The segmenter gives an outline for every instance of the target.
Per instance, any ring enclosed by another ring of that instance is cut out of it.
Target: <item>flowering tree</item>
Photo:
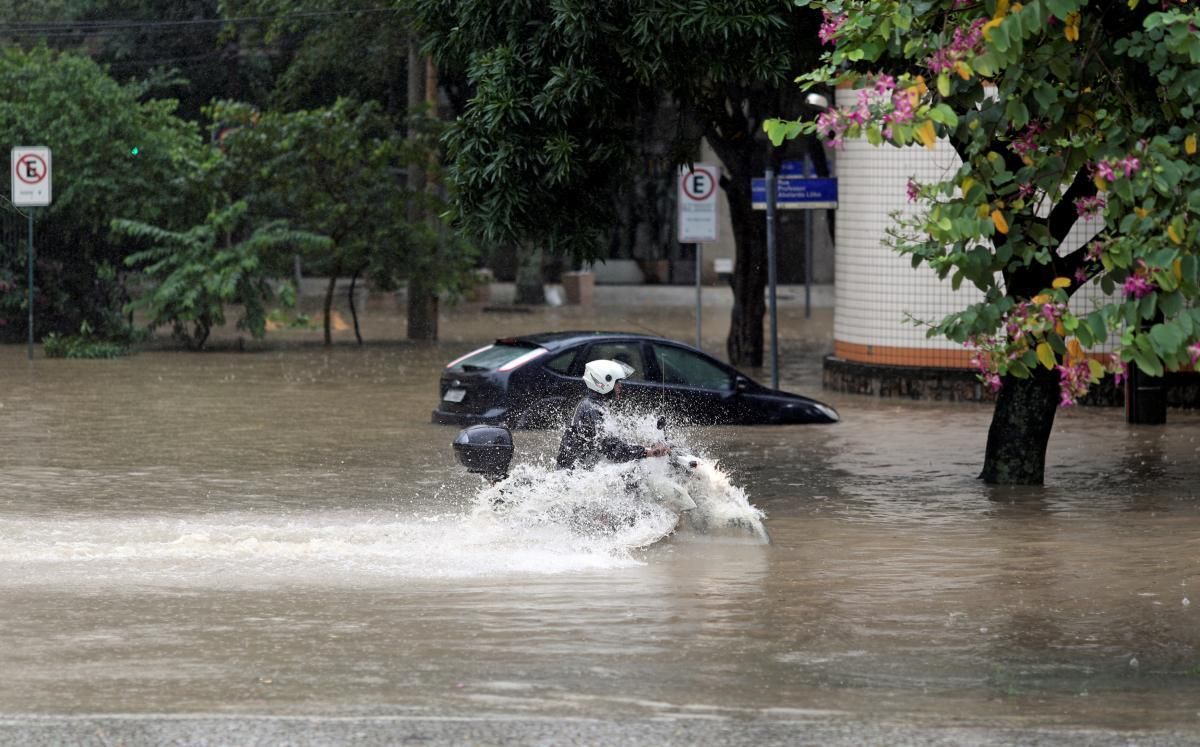
[[[1133,366],[1154,377],[1193,364],[1200,355],[1200,309],[1193,308],[1200,289],[1197,237],[1200,232],[1200,165],[1196,159],[1200,89],[1200,10],[1186,1],[1106,0],[796,0],[823,10],[824,66],[803,77],[808,85],[852,82],[858,88],[854,104],[828,110],[815,124],[774,120],[766,126],[775,143],[815,128],[836,146],[846,137],[865,137],[874,144],[933,146],[938,136],[949,140],[963,164],[942,183],[909,184],[909,197],[923,206],[917,218],[902,221],[892,236],[895,248],[958,286],[969,281],[985,294],[983,300],[937,322],[931,331],[971,346],[983,379],[998,394],[981,477],[996,483],[1042,483],[1047,442],[1057,406],[1068,406],[1106,375],[1122,378]],[[1068,308],[1068,300],[1086,282],[1097,282],[1106,295],[1093,309]],[[1068,244],[1071,229],[1087,217],[1095,232]],[[1117,349],[1106,357],[1088,352],[1112,338]]]

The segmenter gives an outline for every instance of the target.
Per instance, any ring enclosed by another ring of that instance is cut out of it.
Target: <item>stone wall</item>
[[[994,402],[994,397],[970,370],[911,366],[882,366],[851,361],[828,355],[823,364],[823,387],[831,391],[880,397],[955,402]],[[1168,407],[1184,409],[1200,408],[1200,374],[1193,372],[1177,372],[1166,375]],[[1080,401],[1080,405],[1093,406],[1124,407],[1124,388],[1114,386],[1112,377],[1106,377]]]

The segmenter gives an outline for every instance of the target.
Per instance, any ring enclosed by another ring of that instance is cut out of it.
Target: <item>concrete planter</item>
[[[568,305],[591,305],[593,300],[593,294],[595,282],[595,276],[593,272],[588,271],[562,272],[561,279]]]

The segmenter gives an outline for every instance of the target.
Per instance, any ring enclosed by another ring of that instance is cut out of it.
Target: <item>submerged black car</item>
[[[656,411],[675,423],[715,424],[792,424],[837,422],[840,416],[832,407],[807,397],[764,387],[728,365],[696,349],[673,340],[634,333],[606,332],[554,332],[501,339],[448,363],[440,379],[438,405],[431,415],[434,423],[461,425],[484,423],[520,428],[558,427],[565,423],[577,402],[588,393],[581,377],[585,363],[598,359],[614,359],[632,366],[635,372],[622,382],[622,404]]]

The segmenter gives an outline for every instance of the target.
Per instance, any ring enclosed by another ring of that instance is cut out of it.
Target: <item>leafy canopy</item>
[[[197,216],[188,181],[203,155],[198,129],[173,115],[174,101],[140,99],[145,89],[137,85],[120,85],[88,58],[38,48],[27,51],[11,46],[0,52],[0,131],[6,132],[10,145],[46,145],[53,155],[53,204],[36,210],[36,250],[39,265],[36,280],[37,332],[76,332],[82,322],[90,320],[99,335],[112,335],[122,323],[118,303],[113,304],[123,252],[108,236],[108,221],[117,214],[154,222],[186,224]],[[15,247],[0,252],[0,333],[21,327],[25,282],[12,282],[24,276],[24,252]]]
[[[1037,365],[1059,370],[1063,404],[1070,404],[1109,371],[1122,376],[1131,361],[1151,376],[1186,366],[1200,358],[1200,310],[1194,307],[1200,288],[1200,162],[1197,158],[1196,102],[1200,97],[1200,9],[1182,0],[1149,3],[1136,0],[985,0],[797,0],[824,12],[821,39],[829,45],[822,67],[801,79],[807,85],[854,82],[856,103],[825,112],[814,124],[774,120],[765,126],[775,143],[806,131],[818,131],[836,145],[844,138],[864,136],[872,143],[932,146],[937,136],[948,138],[963,160],[961,168],[942,182],[909,185],[909,195],[925,209],[895,234],[895,248],[954,284],[971,283],[984,292],[985,300],[943,319],[931,332],[974,344],[984,379],[998,389],[1003,376],[1027,377]],[[1068,309],[1067,300],[1087,281],[1096,281],[1107,295],[1093,310]],[[1089,215],[1097,219],[1098,232],[1079,247],[1065,242],[1072,226]],[[1116,349],[1106,366],[1085,354],[1116,334]]]
[[[614,220],[611,196],[629,179],[646,126],[665,99],[674,99],[681,111],[663,155],[672,163],[685,163],[695,155],[700,137],[752,142],[744,123],[763,112],[752,94],[783,89],[789,82],[788,72],[806,49],[801,31],[812,14],[773,0],[746,0],[736,3],[698,3],[693,0],[555,0],[510,0],[413,0],[411,7],[421,25],[424,44],[442,68],[464,72],[473,92],[463,113],[445,136],[450,180],[455,189],[457,219],[488,243],[525,241],[559,252],[594,258],[602,251]]]
[[[360,103],[340,98],[332,106],[289,112],[263,111],[239,102],[216,101],[208,111],[222,129],[218,180],[225,192],[246,200],[252,213],[261,217],[287,219],[292,226],[329,237],[333,244],[308,255],[306,264],[321,273],[337,276],[365,271],[382,287],[394,287],[399,280],[421,272],[437,289],[454,291],[464,283],[474,258],[473,249],[453,235],[408,218],[409,203],[418,203],[433,213],[445,208],[435,195],[407,190],[403,171],[407,168],[425,168],[433,138],[405,139],[373,102]]]

